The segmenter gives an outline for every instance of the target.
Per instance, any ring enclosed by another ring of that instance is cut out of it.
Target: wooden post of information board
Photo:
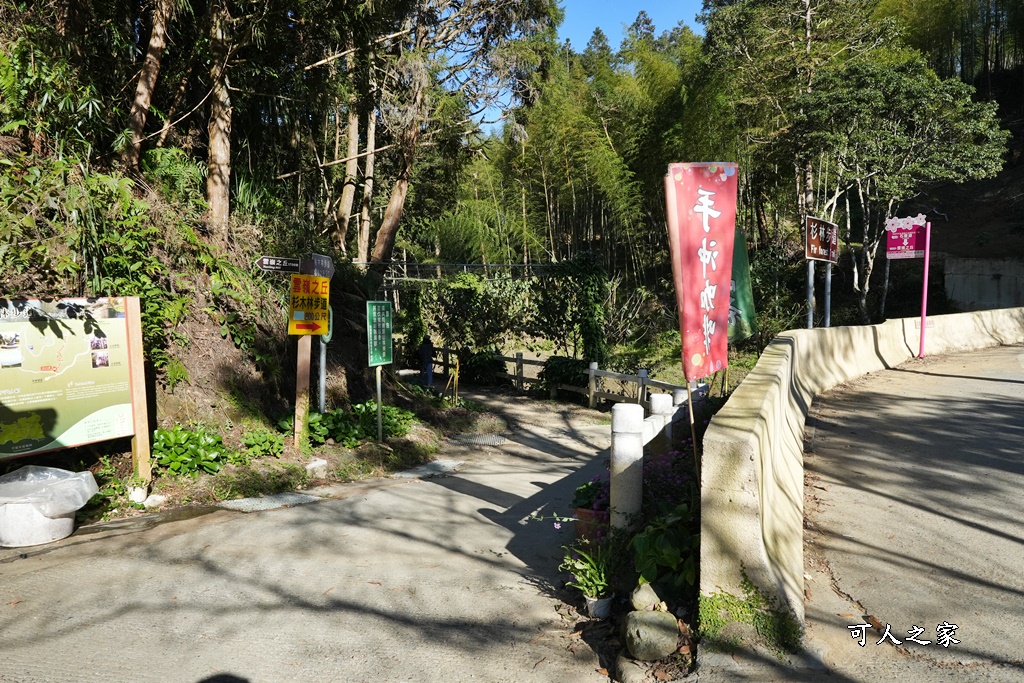
[[[125,309],[127,332],[130,387],[133,418],[132,459],[134,475],[144,480],[148,483],[152,476],[151,453],[143,353],[143,340],[141,322],[141,307],[139,297],[125,297]]]

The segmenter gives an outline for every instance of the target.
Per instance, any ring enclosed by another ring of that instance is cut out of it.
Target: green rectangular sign
[[[134,431],[125,298],[95,299],[65,299],[48,301],[0,299],[0,459],[19,456],[132,435]]]
[[[367,301],[367,335],[369,367],[392,364],[392,307],[390,301]]]

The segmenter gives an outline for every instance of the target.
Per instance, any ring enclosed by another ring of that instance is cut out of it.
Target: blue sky
[[[681,20],[697,33],[703,34],[703,28],[697,24],[695,18],[702,8],[702,0],[644,0],[640,3],[627,0],[562,0],[560,4],[565,12],[565,18],[558,32],[562,39],[570,39],[574,49],[578,52],[583,51],[596,26],[600,27],[608,37],[609,44],[613,50],[618,49],[625,29],[632,24],[641,10],[646,11],[654,23],[656,35],[675,26]]]

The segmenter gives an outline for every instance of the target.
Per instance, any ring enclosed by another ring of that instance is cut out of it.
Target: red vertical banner
[[[668,231],[679,318],[683,369],[687,380],[700,379],[725,367],[728,361],[727,353],[730,288],[737,201],[737,164],[728,162],[670,164],[665,181]]]

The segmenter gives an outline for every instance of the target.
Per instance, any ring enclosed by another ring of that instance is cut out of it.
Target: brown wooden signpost
[[[297,357],[296,400],[293,435],[296,447],[300,445],[308,415],[312,336],[321,336],[320,376],[321,392],[325,381],[325,345],[322,339],[330,333],[329,285],[335,269],[331,258],[321,254],[313,254],[311,258],[264,256],[256,261],[255,266],[269,272],[292,272],[288,319],[288,334],[298,336]],[[321,411],[325,408],[321,403]]]

